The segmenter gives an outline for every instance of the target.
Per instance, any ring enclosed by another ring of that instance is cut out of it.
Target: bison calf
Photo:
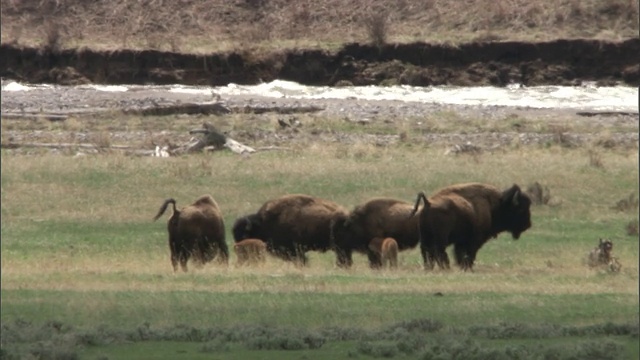
[[[264,263],[266,259],[266,254],[267,248],[266,243],[259,239],[246,239],[235,243],[234,248],[237,258],[237,265],[240,266],[246,264],[253,264]]]
[[[373,238],[369,244],[369,249],[379,255],[381,259],[383,267],[387,265],[391,268],[397,268],[398,259],[398,245],[395,239],[389,237],[385,238]]]
[[[215,200],[209,195],[203,195],[192,204],[184,207],[180,210],[176,209],[176,201],[172,198],[165,200],[154,219],[154,221],[164,214],[169,204],[173,204],[173,213],[168,222],[167,226],[169,237],[169,244],[171,255],[171,262],[175,273],[179,263],[183,271],[187,272],[187,263],[190,257],[202,264],[211,261],[218,255],[222,262],[228,263],[229,253],[225,238],[225,229],[222,214]]]

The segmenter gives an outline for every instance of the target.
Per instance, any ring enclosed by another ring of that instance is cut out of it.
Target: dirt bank
[[[595,81],[603,85],[622,83],[640,87],[640,65],[636,62],[640,55],[640,39],[631,39],[621,42],[609,42],[593,40],[560,40],[536,43],[518,42],[478,42],[456,46],[421,43],[385,45],[379,48],[371,45],[349,44],[334,52],[323,50],[283,50],[260,55],[235,52],[201,55],[172,52],[123,50],[113,51],[97,51],[86,49],[57,51],[45,48],[32,48],[3,44],[0,48],[0,77],[33,83],[79,84],[84,83],[115,84],[148,84],[225,85],[229,83],[251,84],[278,79],[289,80],[308,85],[338,85],[342,83],[361,85],[407,84],[416,86],[445,85],[471,86],[476,85],[503,86],[510,83],[520,83],[526,85],[574,85],[586,81]]]

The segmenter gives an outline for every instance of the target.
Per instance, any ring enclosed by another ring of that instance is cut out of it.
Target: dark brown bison
[[[454,245],[455,259],[460,268],[471,271],[478,251],[489,239],[497,237],[499,233],[506,231],[510,232],[514,239],[518,239],[522,233],[531,227],[530,211],[531,199],[515,184],[502,192],[493,186],[479,183],[471,183],[450,186],[440,190],[428,199],[423,193],[419,193],[412,214],[417,213],[420,202],[425,202],[419,216],[421,252],[426,269],[432,269],[435,262],[442,268],[449,268],[449,259],[445,249],[450,245]]]
[[[266,260],[266,256],[267,246],[262,240],[258,239],[245,239],[234,244],[234,250],[236,254],[237,258],[237,265],[239,266],[247,264],[255,264],[264,263]]]
[[[242,217],[236,220],[232,231],[236,242],[249,238],[258,238],[265,241],[269,252],[285,260],[305,265],[308,261],[306,251],[317,251],[324,252],[333,248],[332,229],[335,224],[342,223],[348,214],[341,206],[330,201],[306,195],[292,194],[270,200],[263,204],[257,213]]]
[[[352,255],[354,251],[367,254],[371,268],[378,268],[382,266],[380,254],[370,249],[369,245],[372,239],[390,237],[396,240],[399,251],[415,248],[419,242],[418,218],[411,216],[413,205],[404,201],[387,198],[375,198],[355,207],[346,220],[334,227],[337,258],[338,265],[342,267],[350,267],[352,263]]]
[[[395,239],[389,237],[385,238],[373,238],[369,244],[369,249],[375,253],[379,254],[383,266],[387,265],[391,268],[397,268],[398,259],[398,245]]]
[[[168,222],[169,243],[171,255],[171,262],[175,272],[179,263],[183,271],[187,272],[187,262],[191,256],[198,263],[203,264],[213,260],[218,254],[221,262],[228,263],[229,253],[225,238],[225,229],[221,212],[215,200],[209,195],[203,195],[192,204],[184,207],[180,210],[176,209],[176,201],[172,198],[165,200],[154,219],[154,221],[164,214],[169,204],[173,204],[173,213]]]

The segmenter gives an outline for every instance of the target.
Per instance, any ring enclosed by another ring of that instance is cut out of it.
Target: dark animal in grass
[[[612,241],[608,239],[604,239],[600,238],[598,246],[593,249],[589,254],[588,259],[588,265],[591,267],[597,267],[606,266],[609,270],[613,272],[617,272],[621,270],[621,265],[616,257],[612,256],[613,245]]]
[[[267,201],[260,208],[256,213],[237,219],[232,230],[236,242],[249,238],[258,238],[264,240],[270,253],[285,260],[295,262],[301,265],[306,265],[308,261],[306,251],[318,251],[323,252],[333,249],[332,232],[333,226],[343,223],[347,215],[346,209],[335,203],[324,199],[301,194],[291,194]]]
[[[169,204],[173,204],[173,213],[168,222],[169,244],[171,255],[171,261],[174,271],[177,271],[179,263],[183,271],[187,272],[187,263],[191,256],[196,263],[203,264],[211,261],[218,255],[220,261],[226,264],[228,263],[229,253],[225,238],[225,231],[223,219],[219,206],[210,195],[203,195],[192,204],[176,210],[176,201],[172,198],[165,200],[154,219],[154,221],[164,214]]]
[[[502,191],[491,185],[475,183],[448,186],[438,191],[428,199],[422,192],[418,194],[412,214],[417,214],[420,203],[425,203],[419,215],[421,252],[426,269],[433,269],[436,262],[441,268],[448,269],[450,265],[446,249],[450,245],[454,245],[455,261],[464,270],[472,270],[478,250],[490,239],[504,231],[511,232],[513,239],[518,239],[522,233],[531,227],[530,211],[531,199],[516,185]]]
[[[379,253],[371,250],[369,246],[370,241],[375,238],[385,238],[390,237],[396,240],[399,251],[415,248],[419,242],[418,218],[411,216],[413,205],[400,200],[388,198],[374,198],[360,205],[356,206],[343,223],[334,227],[337,258],[338,265],[342,267],[350,267],[352,263],[352,252],[367,253],[370,266],[379,269],[382,265],[382,260]]]
[[[234,250],[236,254],[237,258],[237,265],[239,266],[247,264],[254,264],[264,263],[266,260],[266,254],[267,248],[266,243],[259,239],[246,239],[238,242],[234,244]]]
[[[397,268],[398,258],[398,245],[394,238],[386,237],[388,238],[373,238],[369,244],[369,249],[375,253],[379,254],[383,266],[387,265],[391,268]]]

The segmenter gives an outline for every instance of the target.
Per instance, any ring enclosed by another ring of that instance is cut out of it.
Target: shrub
[[[639,222],[637,219],[629,222],[626,226],[626,231],[629,236],[638,236],[639,234]]]
[[[370,14],[365,20],[366,29],[370,40],[372,44],[378,47],[382,47],[386,43],[388,27],[387,26],[387,16],[383,12],[379,12]]]
[[[611,208],[620,211],[631,211],[636,210],[638,209],[639,201],[635,193],[631,193],[628,197],[620,200]]]
[[[229,344],[223,340],[219,339],[215,339],[217,340],[210,341],[203,344],[200,348],[200,352],[208,353],[217,352],[227,352],[231,349],[230,348]]]
[[[365,355],[377,358],[391,358],[396,356],[400,352],[395,344],[383,343],[364,342],[360,342],[357,346],[358,353]]]
[[[404,321],[396,324],[390,327],[386,332],[392,333],[396,329],[405,329],[409,332],[428,333],[436,332],[443,328],[443,324],[440,322],[435,320],[427,319],[416,319],[414,320]]]

